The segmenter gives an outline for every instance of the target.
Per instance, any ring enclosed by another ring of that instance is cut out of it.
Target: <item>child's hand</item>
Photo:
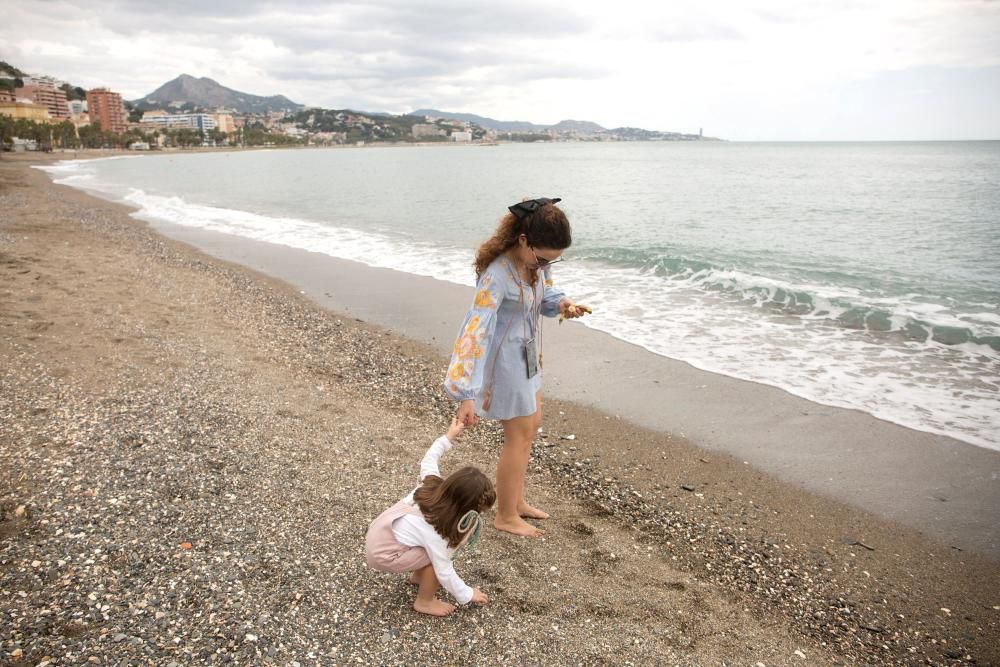
[[[466,427],[463,421],[461,421],[457,416],[453,418],[446,434],[447,439],[454,444],[463,433]]]
[[[471,603],[479,604],[485,604],[489,601],[487,596],[479,589],[475,587]]]

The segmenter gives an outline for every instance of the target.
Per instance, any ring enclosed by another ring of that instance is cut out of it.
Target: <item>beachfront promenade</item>
[[[444,362],[439,351],[348,316],[323,310],[287,285],[165,239],[129,217],[127,209],[57,185],[28,164],[45,156],[4,157],[0,169],[0,580],[0,662],[142,664],[447,664],[867,664],[1000,662],[1000,585],[997,562],[795,488],[680,437],[647,430],[575,403],[547,402],[547,432],[529,471],[533,500],[553,513],[544,541],[525,541],[487,530],[476,554],[455,559],[464,578],[490,595],[491,603],[440,621],[412,614],[406,581],[372,572],[364,567],[363,534],[370,520],[415,481],[418,457],[442,429],[451,406],[438,389]],[[467,436],[449,460],[493,469],[499,437],[488,425]]]

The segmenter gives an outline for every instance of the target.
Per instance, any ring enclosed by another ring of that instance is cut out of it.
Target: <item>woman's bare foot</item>
[[[540,519],[542,520],[550,518],[549,514],[522,501],[518,507],[518,512],[519,516],[526,518]]]
[[[497,516],[494,520],[494,527],[498,530],[507,532],[524,537],[538,537],[543,536],[544,532],[528,523],[520,517],[508,520]]]
[[[455,609],[454,605],[447,603],[436,598],[428,600],[422,600],[418,597],[413,604],[414,610],[420,613],[442,617],[450,615]]]

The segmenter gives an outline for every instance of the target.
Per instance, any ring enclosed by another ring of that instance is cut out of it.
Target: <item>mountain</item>
[[[465,113],[448,112],[432,109],[420,109],[409,113],[414,116],[427,116],[471,122],[484,128],[504,132],[540,132],[546,130],[550,126],[540,125],[524,121],[501,121],[473,114]]]
[[[305,105],[298,104],[281,95],[265,97],[237,91],[226,87],[207,77],[196,78],[184,73],[175,79],[166,83],[148,95],[133,102],[139,109],[146,109],[162,107],[199,107],[205,109],[212,109],[222,107],[245,113],[267,113],[275,111],[301,111]]]
[[[577,120],[564,120],[554,125],[540,125],[523,121],[500,121],[490,118],[466,113],[448,112],[426,108],[410,112],[414,116],[428,116],[472,122],[482,127],[496,131],[529,134],[553,131],[564,138],[575,139],[591,139],[598,137],[604,140],[627,141],[668,141],[719,140],[713,137],[673,132],[666,132],[628,127],[613,128],[609,130],[594,122]]]
[[[548,128],[560,132],[572,132],[593,133],[606,130],[602,126],[596,123],[588,121],[568,120],[564,120]]]
[[[409,115],[438,117],[448,119],[472,122],[482,127],[502,132],[510,132],[533,133],[543,132],[551,129],[561,133],[568,132],[594,133],[606,130],[601,125],[589,121],[571,120],[564,120],[554,125],[541,125],[524,121],[502,121],[467,113],[448,112],[432,109],[418,109]]]

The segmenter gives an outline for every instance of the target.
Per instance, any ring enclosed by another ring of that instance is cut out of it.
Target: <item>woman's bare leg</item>
[[[524,492],[524,480],[522,475],[522,482],[518,504],[518,516],[537,519],[546,519],[551,518],[549,514],[528,504],[525,499]],[[536,394],[536,412],[532,415],[531,442],[533,442],[536,436],[542,420],[542,411],[541,396],[540,392]],[[530,446],[529,448],[529,458],[530,456]]]
[[[539,537],[543,532],[528,523],[520,516],[519,508],[523,495],[524,480],[530,457],[530,451],[535,433],[535,414],[503,421],[504,435],[504,443],[497,466],[497,512],[494,523],[496,529],[527,537]]]
[[[428,565],[412,573],[419,583],[417,597],[413,605],[414,611],[435,616],[446,616],[452,613],[455,609],[454,605],[437,599],[436,595],[439,588],[439,584],[432,565]]]

